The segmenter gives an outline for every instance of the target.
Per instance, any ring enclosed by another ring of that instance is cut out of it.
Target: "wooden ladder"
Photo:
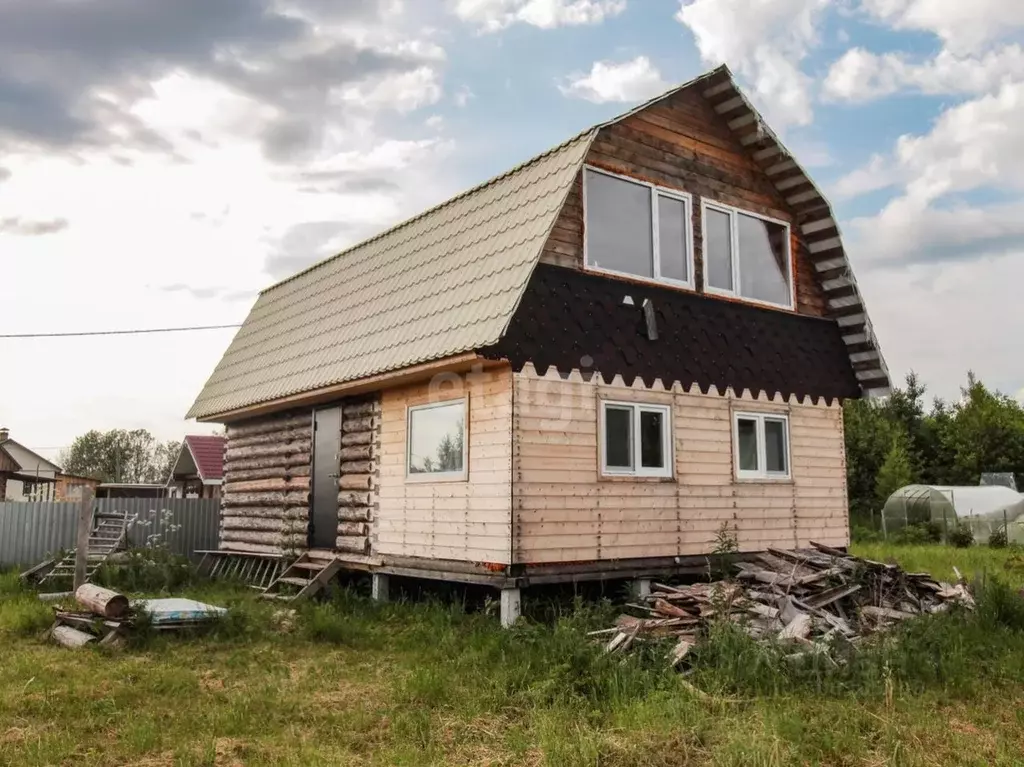
[[[87,559],[86,582],[90,581],[99,567],[115,552],[124,546],[127,536],[128,512],[101,512],[94,509],[92,517],[87,549]],[[41,575],[38,580],[39,585],[56,579],[74,579],[76,550],[71,550],[50,569]],[[40,572],[37,567],[25,575]]]
[[[342,567],[342,562],[332,554],[308,551],[303,553],[282,572],[266,589],[261,596],[265,598],[291,602],[296,602],[310,597],[325,587],[334,577]]]

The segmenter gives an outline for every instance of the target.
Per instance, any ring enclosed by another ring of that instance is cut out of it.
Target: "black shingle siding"
[[[607,382],[619,373],[628,386],[638,377],[649,387],[659,377],[667,388],[677,380],[686,388],[695,383],[705,392],[714,384],[721,393],[730,385],[738,395],[748,389],[754,397],[760,394],[835,399],[860,397],[860,390],[836,321],[786,313],[669,288],[634,283],[540,263],[536,269],[506,333],[498,343],[480,351],[486,358],[507,359],[518,372],[529,361],[542,376],[551,366],[564,375],[573,369],[599,372]],[[649,340],[642,306],[645,298],[654,302],[658,340]],[[625,295],[631,297],[633,306],[624,304]]]

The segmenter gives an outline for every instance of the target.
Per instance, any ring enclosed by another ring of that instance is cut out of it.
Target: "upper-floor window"
[[[707,292],[734,296],[784,308],[793,308],[793,300],[789,227],[786,223],[716,203],[706,202],[702,205],[704,244],[703,251],[705,284]]]
[[[691,221],[691,197],[687,194],[587,167],[584,174],[585,242],[585,260],[589,267],[692,287],[693,280]]]

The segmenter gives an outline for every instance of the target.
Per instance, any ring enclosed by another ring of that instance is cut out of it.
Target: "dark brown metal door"
[[[309,547],[321,549],[334,549],[336,544],[338,517],[338,479],[340,463],[341,435],[341,407],[318,409],[314,414],[314,442],[312,476],[310,535]]]

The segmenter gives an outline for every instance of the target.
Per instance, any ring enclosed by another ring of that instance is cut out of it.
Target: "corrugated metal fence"
[[[96,501],[98,509],[105,512],[128,512],[129,518],[136,517],[129,530],[128,539],[131,546],[145,546],[155,542],[167,545],[176,554],[195,558],[194,551],[217,549],[220,501],[216,499],[136,499],[101,499]],[[79,504],[72,502],[0,502],[0,567],[25,566],[37,563],[58,550],[74,548],[76,540]]]

